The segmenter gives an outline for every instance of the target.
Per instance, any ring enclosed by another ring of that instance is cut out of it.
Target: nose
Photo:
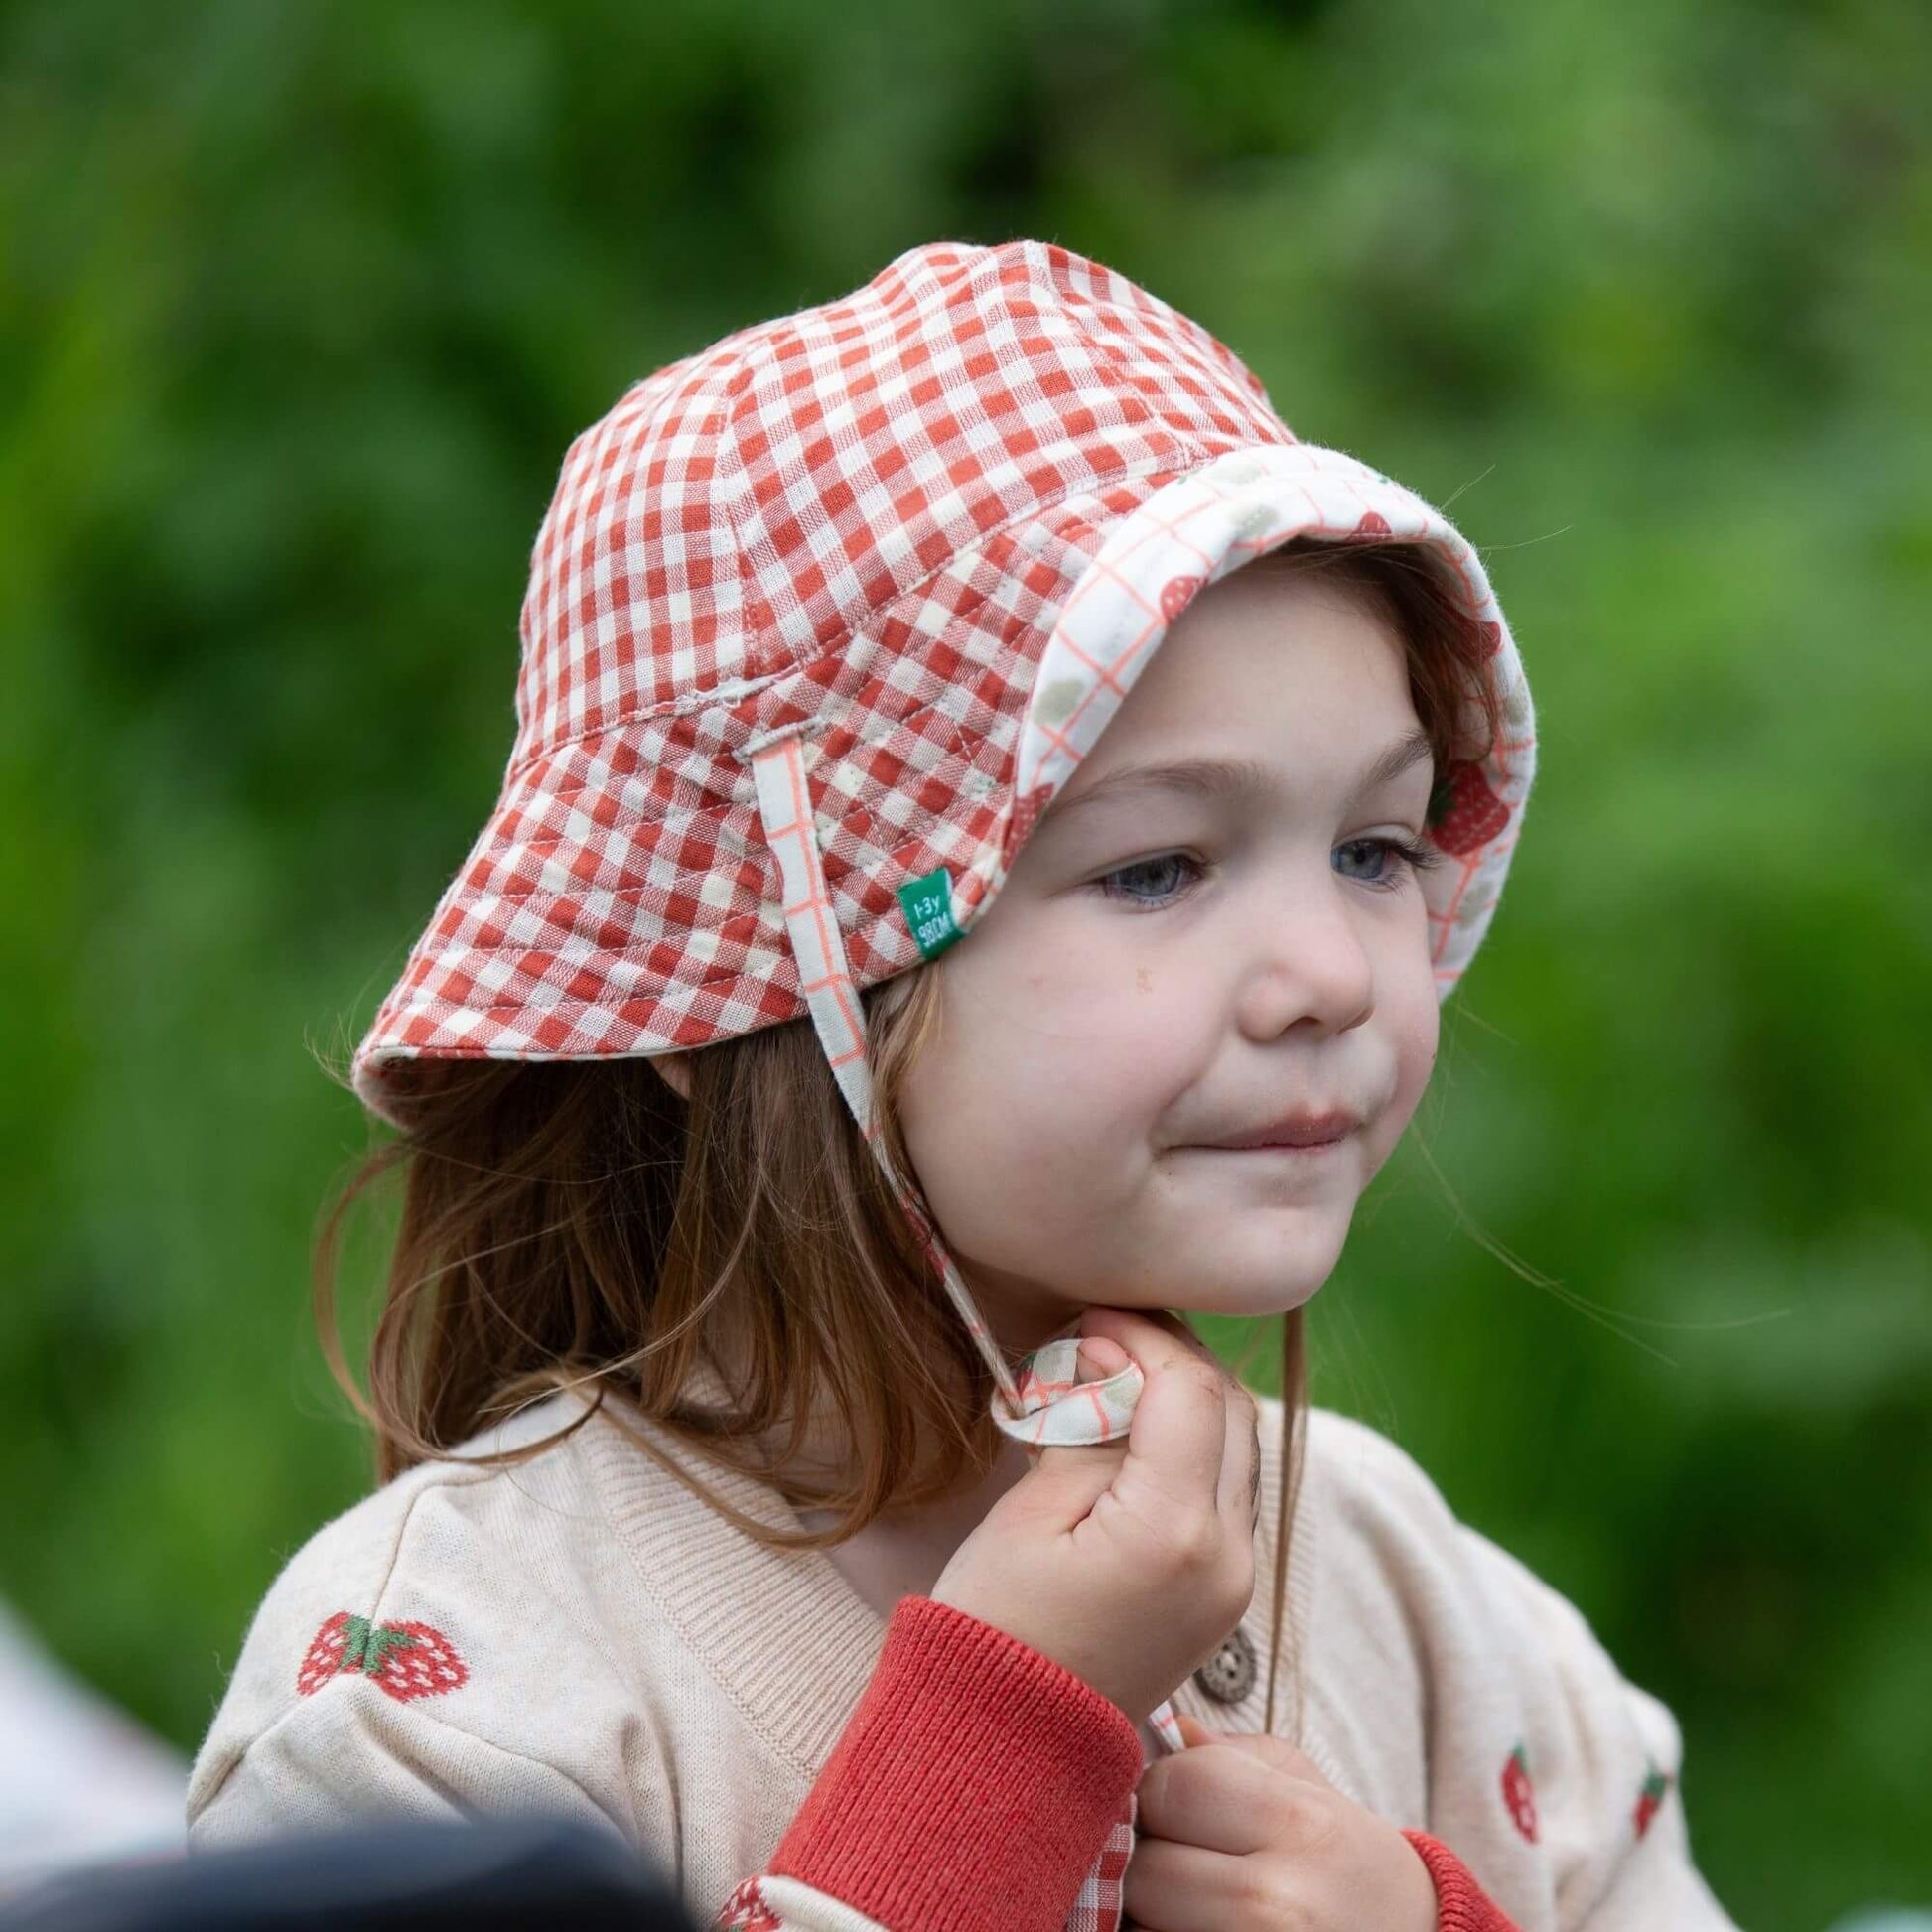
[[[1258,908],[1249,961],[1241,983],[1236,1019],[1244,1035],[1259,1041],[1275,1038],[1301,1023],[1324,1034],[1341,1034],[1365,1022],[1374,1010],[1374,963],[1359,925],[1359,915],[1346,900],[1346,884],[1329,871],[1326,885],[1270,896]]]

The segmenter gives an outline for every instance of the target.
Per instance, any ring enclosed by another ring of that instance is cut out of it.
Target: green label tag
[[[930,960],[963,936],[953,917],[951,900],[952,891],[949,870],[941,868],[898,889],[897,895],[912,934],[924,958]]]

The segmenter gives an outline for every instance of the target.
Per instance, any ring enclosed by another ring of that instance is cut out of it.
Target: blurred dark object
[[[580,1932],[696,1932],[692,1920],[660,1873],[613,1836],[579,1823],[538,1819],[500,1819],[482,1824],[370,1824],[229,1852],[207,1853],[169,1862],[114,1866],[53,1880],[0,1911],[0,1932],[526,1932],[566,1926]]]

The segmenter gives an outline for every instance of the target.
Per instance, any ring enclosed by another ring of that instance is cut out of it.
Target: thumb
[[[1119,1344],[1105,1337],[1089,1336],[1082,1339],[1076,1359],[1076,1385],[1103,1381],[1127,1368],[1132,1360]]]
[[[1285,1739],[1263,1734],[1226,1732],[1212,1729],[1185,1714],[1175,1714],[1184,1743],[1190,1747],[1212,1744],[1235,1750],[1288,1776],[1333,1789],[1330,1782],[1305,1753]]]
[[[1027,1480],[1035,1504],[1042,1504],[1069,1527],[1083,1519],[1113,1482],[1126,1456],[1127,1437],[1124,1431],[1116,1443],[1052,1446],[1036,1451],[1035,1465]],[[1088,1337],[1081,1341],[1076,1357],[1075,1386],[1103,1382],[1131,1367],[1132,1359],[1120,1345],[1106,1338]]]

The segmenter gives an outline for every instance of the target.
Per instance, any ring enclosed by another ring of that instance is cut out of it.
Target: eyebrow
[[[1086,807],[1151,790],[1165,790],[1211,800],[1248,800],[1269,790],[1274,782],[1270,770],[1257,760],[1199,758],[1159,764],[1126,766],[1105,775],[1076,797],[1054,801],[1044,818],[1058,822]],[[1418,728],[1386,748],[1366,768],[1351,794],[1356,797],[1391,783],[1417,763],[1434,757],[1428,733]]]

